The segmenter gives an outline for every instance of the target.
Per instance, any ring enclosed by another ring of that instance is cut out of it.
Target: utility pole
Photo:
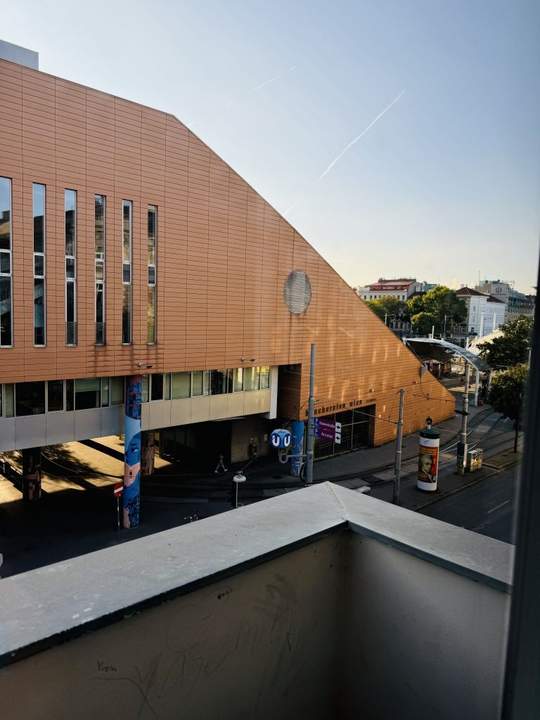
[[[310,353],[310,371],[309,388],[308,411],[307,444],[306,442],[306,472],[305,474],[306,484],[312,484],[313,480],[314,443],[315,439],[314,400],[314,380],[315,358],[315,344],[312,342]]]
[[[444,317],[444,324],[443,337],[445,340],[446,336],[447,320],[447,314],[445,314]]]
[[[403,427],[404,405],[405,390],[402,388],[399,392],[399,410],[397,426],[395,457],[395,467],[393,491],[393,503],[399,505],[400,493],[400,480],[401,472],[402,450]]]
[[[468,362],[466,362],[465,369],[465,385],[463,397],[462,412],[462,418],[460,435],[460,439],[457,450],[457,470],[458,474],[464,475],[467,457],[468,416],[469,406],[469,389],[470,367]]]

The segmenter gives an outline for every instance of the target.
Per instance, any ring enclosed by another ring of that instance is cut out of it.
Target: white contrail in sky
[[[398,102],[405,92],[404,88],[392,101],[392,102],[383,109],[369,124],[362,132],[345,146],[345,147],[328,166],[324,172],[319,176],[319,180],[325,177],[329,172],[351,147],[357,143],[391,108],[394,105]]]
[[[281,73],[269,79],[254,87],[252,90],[255,91],[259,90],[269,84],[274,82],[282,77],[287,74],[294,71],[297,67],[294,65],[290,67],[289,66],[288,70]]]

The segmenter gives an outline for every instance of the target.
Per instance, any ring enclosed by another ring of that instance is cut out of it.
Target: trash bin
[[[467,459],[466,468],[468,472],[473,472],[477,471],[482,468],[483,458],[483,449],[479,448],[472,450],[468,451],[467,455]]]

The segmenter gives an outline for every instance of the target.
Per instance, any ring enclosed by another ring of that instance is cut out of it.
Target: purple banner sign
[[[334,440],[335,436],[335,426],[334,422],[324,420],[317,418],[315,420],[316,425],[315,428],[316,437],[326,440]]]

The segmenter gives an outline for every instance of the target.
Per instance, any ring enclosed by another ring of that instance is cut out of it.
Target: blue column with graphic
[[[291,458],[290,463],[291,471],[291,475],[298,477],[300,473],[303,459],[302,456],[304,449],[304,422],[296,420],[291,423],[291,434],[292,438],[291,443]]]
[[[125,449],[123,495],[123,528],[131,528],[139,526],[140,504],[141,447],[141,412],[142,390],[142,375],[126,377],[125,419],[124,442]]]

